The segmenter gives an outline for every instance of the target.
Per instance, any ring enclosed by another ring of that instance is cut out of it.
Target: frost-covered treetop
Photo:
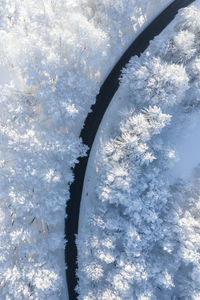
[[[200,167],[197,167],[193,175],[187,183],[180,179],[170,185],[166,177],[166,172],[171,166],[176,155],[173,147],[170,143],[170,135],[177,134],[183,130],[193,112],[199,111],[200,105],[200,62],[199,58],[200,48],[199,40],[200,32],[200,11],[198,7],[193,6],[183,10],[166,30],[153,41],[141,57],[133,57],[123,71],[120,88],[120,96],[127,107],[126,112],[121,118],[117,133],[101,148],[101,156],[97,163],[99,179],[97,183],[95,203],[88,212],[87,231],[78,238],[79,254],[79,284],[78,289],[81,300],[105,300],[109,299],[118,300],[147,300],[192,299],[196,300],[200,298],[200,188]]]

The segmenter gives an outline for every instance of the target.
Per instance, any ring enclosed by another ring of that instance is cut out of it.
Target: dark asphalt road
[[[150,41],[164,29],[174,18],[180,8],[185,7],[195,1],[193,0],[175,0],[172,4],[167,7],[138,37],[130,46],[112,70],[108,77],[106,79],[101,88],[99,93],[96,98],[96,104],[92,106],[92,112],[88,114],[83,128],[80,135],[84,144],[88,145],[91,150],[91,148],[99,125],[108,106],[119,86],[119,79],[121,72],[132,56],[136,55],[139,56],[148,46]],[[76,276],[77,262],[76,234],[78,233],[78,225],[80,205],[84,178],[90,150],[89,150],[88,157],[80,158],[73,171],[75,179],[70,188],[70,199],[67,203],[66,210],[67,217],[65,220],[65,234],[67,242],[65,250],[65,262],[68,267],[66,271],[69,296],[69,300],[74,300],[78,299],[78,294],[74,291],[78,281]]]

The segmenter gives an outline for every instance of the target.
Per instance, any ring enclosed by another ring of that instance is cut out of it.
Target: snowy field
[[[150,20],[172,1],[160,0],[145,1],[141,0],[118,1],[110,0],[74,0],[64,1],[46,0],[40,1],[2,0],[0,6],[0,82],[1,86],[0,111],[0,214],[0,299],[5,300],[49,300],[66,299],[64,260],[64,222],[66,201],[69,197],[69,186],[73,179],[71,170],[80,155],[85,155],[85,148],[79,138],[79,134],[91,106],[94,102],[101,84],[117,60],[131,42]]]
[[[183,9],[176,18],[151,44],[140,58],[134,57],[123,72],[121,84],[106,113],[99,129],[91,152],[84,184],[78,240],[79,256],[79,284],[80,300],[110,300],[138,300],[200,299],[200,225],[199,221],[200,213],[200,158],[199,154],[200,138],[200,46],[199,42],[200,26],[200,1],[198,0],[189,8]]]

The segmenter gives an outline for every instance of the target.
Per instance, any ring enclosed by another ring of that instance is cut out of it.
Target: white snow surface
[[[200,207],[199,200],[200,127],[200,83],[199,63],[200,1],[196,1],[191,7],[183,10],[176,18],[153,42],[141,58],[133,58],[125,70],[119,88],[105,114],[95,139],[88,163],[84,184],[79,223],[78,245],[79,249],[79,291],[81,300],[127,299],[131,300],[142,299],[200,299],[199,280],[200,269],[199,260],[200,243],[199,226]]]
[[[66,299],[65,271],[64,258],[64,222],[66,201],[69,197],[69,186],[73,179],[71,170],[80,155],[85,155],[85,148],[79,138],[79,134],[91,106],[94,102],[101,84],[115,63],[133,40],[150,20],[172,1],[161,0],[158,5],[156,0],[147,1],[138,0],[120,1],[78,0],[61,1],[47,0],[40,1],[2,0],[0,7],[0,85],[0,141],[0,200],[0,300],[18,300],[22,299],[35,300],[50,299],[48,300]]]
[[[173,167],[169,171],[169,179],[171,183],[178,178],[182,179],[187,180],[192,176],[193,171],[200,163],[200,113],[198,112],[192,114],[190,121],[184,129],[180,132],[178,136],[172,138],[171,142],[174,144],[175,149],[177,158],[175,163]]]

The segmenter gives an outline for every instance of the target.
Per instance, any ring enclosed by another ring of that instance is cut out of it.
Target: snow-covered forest
[[[86,149],[79,138],[79,134],[90,107],[94,102],[101,84],[112,67],[129,44],[148,22],[172,1],[161,0],[158,5],[157,0],[148,1],[136,0],[123,1],[117,0],[72,0],[66,1],[42,0],[38,1],[30,0],[2,0],[0,4],[0,85],[0,142],[0,246],[0,300],[18,300],[22,299],[37,300],[50,299],[48,300],[66,299],[65,291],[64,240],[64,222],[66,201],[69,197],[69,185],[73,179],[71,169],[77,161],[77,157],[85,154]]]
[[[87,214],[81,222],[78,239],[79,255],[78,259],[79,266],[78,275],[80,279],[78,289],[81,300],[137,300],[200,299],[200,225],[199,221],[200,213],[200,159],[199,155],[191,174],[186,178],[173,177],[173,166],[176,166],[179,154],[175,144],[185,133],[194,121],[200,119],[200,45],[199,41],[200,33],[200,1],[195,1],[194,5],[181,11],[173,22],[153,41],[141,57],[133,57],[123,71],[118,97],[123,104],[123,109],[119,112],[113,111],[114,124],[107,143],[97,143],[95,149],[99,156],[94,156],[92,161],[95,165],[97,179],[95,193],[91,192],[92,187],[85,187],[85,195],[92,194],[91,199],[82,199],[87,207]],[[193,138],[199,139],[199,135]]]

